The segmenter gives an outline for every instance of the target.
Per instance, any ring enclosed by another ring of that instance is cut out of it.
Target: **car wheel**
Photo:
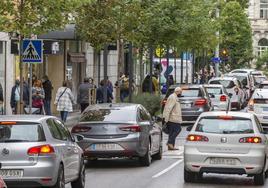
[[[61,163],[59,168],[57,180],[56,184],[51,188],[65,188],[65,182],[64,169],[62,164]]]
[[[265,174],[263,171],[262,173],[254,175],[254,184],[257,185],[264,185],[265,179]]]
[[[195,182],[197,177],[197,173],[188,171],[184,168],[184,181],[187,183]]]
[[[162,142],[160,142],[159,150],[158,153],[153,156],[155,158],[153,159],[160,160],[162,159],[162,155],[163,151]]]
[[[151,144],[149,143],[148,145],[146,154],[142,157],[139,157],[139,160],[142,166],[150,166],[152,160],[151,151]]]
[[[86,176],[85,171],[85,165],[83,160],[81,166],[78,179],[72,182],[71,183],[71,187],[74,188],[84,188],[85,186],[85,180]]]

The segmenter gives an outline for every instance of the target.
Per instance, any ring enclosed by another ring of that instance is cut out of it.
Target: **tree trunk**
[[[118,63],[117,76],[118,81],[122,72],[123,74],[124,72],[124,42],[121,38],[117,43],[118,43]]]

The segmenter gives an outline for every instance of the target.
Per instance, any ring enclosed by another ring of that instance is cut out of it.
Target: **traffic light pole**
[[[220,36],[219,29],[216,33],[217,41],[218,39],[217,45],[215,51],[215,58],[219,58],[219,34]],[[218,5],[219,7],[219,1],[218,1],[216,9],[216,18],[217,20],[220,16],[220,11]],[[219,63],[215,63],[215,73],[218,78],[219,75]]]

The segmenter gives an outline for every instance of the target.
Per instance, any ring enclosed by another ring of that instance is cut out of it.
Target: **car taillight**
[[[195,106],[203,106],[207,104],[207,100],[205,99],[199,99],[195,101]]]
[[[233,117],[228,115],[220,115],[222,116],[218,116],[219,119],[226,120],[233,120]]]
[[[71,131],[72,133],[76,133],[87,132],[91,130],[91,127],[84,126],[78,125],[77,125],[73,127]]]
[[[226,95],[221,95],[220,100],[221,102],[225,102],[227,99]]]
[[[138,125],[132,125],[128,126],[125,126],[118,128],[122,131],[133,132],[141,132],[141,127]]]
[[[28,155],[34,155],[47,154],[51,154],[55,152],[53,147],[49,145],[42,145],[40,146],[36,146],[29,149],[28,150]]]
[[[210,141],[209,140],[206,136],[199,135],[196,135],[190,134],[192,135],[188,135],[187,140],[190,141],[196,141],[203,142],[201,141],[206,142]]]
[[[248,110],[250,111],[254,111],[254,100],[252,99],[250,99],[248,103]]]
[[[260,137],[243,137],[245,138],[240,138],[239,141],[241,143],[261,143],[262,141]]]
[[[168,99],[163,99],[161,103],[163,107],[166,103],[168,101],[166,100]]]

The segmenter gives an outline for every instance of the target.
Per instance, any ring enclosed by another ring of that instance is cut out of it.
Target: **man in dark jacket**
[[[44,103],[44,107],[46,115],[51,115],[51,108],[52,92],[53,88],[52,84],[47,75],[44,75],[42,79],[43,87],[45,94]]]
[[[78,91],[77,99],[77,103],[80,104],[81,110],[82,113],[89,105],[89,90],[93,88],[94,88],[94,87],[93,83],[90,83],[90,79],[88,78],[84,78],[84,83],[80,84]]]
[[[10,104],[14,114],[18,114],[19,110],[20,98],[20,81],[17,79],[15,83],[15,87],[14,85],[11,92],[11,97]],[[23,105],[25,108],[28,104],[29,106],[29,88],[26,82],[24,82],[23,85]]]
[[[104,103],[104,97],[105,89],[105,85],[104,87],[105,83],[103,79],[100,83],[100,87],[97,89],[96,96],[97,103]],[[112,103],[113,97],[112,93],[110,91],[106,85],[107,95],[107,103]]]

